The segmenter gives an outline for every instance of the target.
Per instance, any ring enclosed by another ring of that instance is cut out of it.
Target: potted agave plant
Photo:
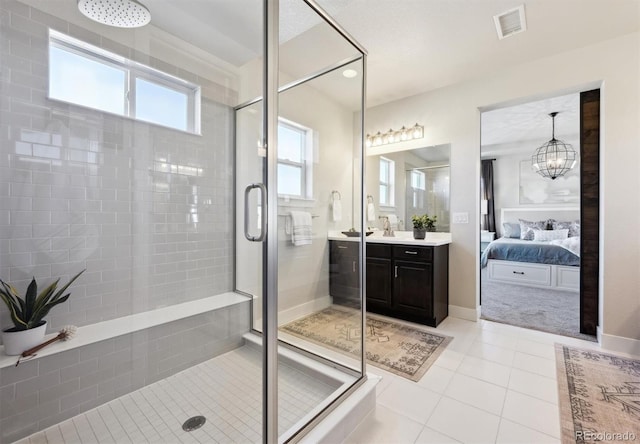
[[[426,232],[429,231],[430,232],[435,231],[435,225],[437,218],[437,216],[430,217],[426,214],[420,216],[416,215],[412,216],[414,239],[425,239]]]
[[[14,327],[3,330],[2,337],[5,354],[10,355],[19,355],[24,351],[31,348],[41,342],[44,337],[47,322],[43,319],[53,307],[66,301],[71,293],[64,294],[67,289],[85,270],[82,271],[70,279],[68,283],[58,290],[59,278],[38,294],[38,287],[34,276],[22,298],[14,287],[0,279],[0,296],[8,308]]]

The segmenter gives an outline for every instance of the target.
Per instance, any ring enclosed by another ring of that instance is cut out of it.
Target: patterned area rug
[[[640,360],[633,359],[556,344],[556,359],[560,400],[562,439],[562,443],[586,443],[598,441],[607,442],[640,441]]]
[[[433,363],[452,338],[414,327],[391,321],[367,314],[366,343],[366,356],[369,363],[395,374],[417,382]],[[304,339],[356,357],[360,356],[361,325],[358,311],[333,306],[280,327],[283,331]]]

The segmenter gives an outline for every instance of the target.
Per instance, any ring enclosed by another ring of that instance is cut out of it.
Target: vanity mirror
[[[367,155],[366,164],[367,177],[366,186],[368,197],[367,201],[373,204],[373,210],[367,211],[367,223],[370,227],[382,229],[384,217],[388,217],[398,231],[408,231],[412,229],[411,219],[412,215],[422,215],[437,216],[436,232],[450,232],[450,222],[449,200],[450,192],[450,144],[399,151],[382,152],[379,148]]]

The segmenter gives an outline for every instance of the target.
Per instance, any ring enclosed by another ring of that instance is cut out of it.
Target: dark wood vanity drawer
[[[393,246],[393,257],[395,258],[408,260],[429,261],[433,261],[433,247],[410,246],[408,245]]]
[[[341,241],[330,241],[333,242],[333,248],[335,248],[337,253],[343,255],[357,257],[359,254],[359,242]]]
[[[391,258],[391,246],[389,245],[374,243],[366,243],[366,257]]]

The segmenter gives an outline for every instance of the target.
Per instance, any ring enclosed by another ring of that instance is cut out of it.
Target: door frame
[[[597,336],[597,330],[599,323],[599,307],[600,303],[599,286],[599,271],[600,221],[599,213],[600,203],[600,134],[601,115],[600,87],[594,89],[574,91],[580,94],[579,106],[580,120],[580,219],[581,228],[580,251],[580,333]],[[481,311],[482,296],[481,273],[478,273],[479,305]],[[476,208],[480,208],[480,196]],[[480,258],[477,264],[480,270]]]

